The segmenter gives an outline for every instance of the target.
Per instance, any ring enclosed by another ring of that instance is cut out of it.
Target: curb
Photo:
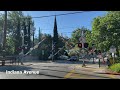
[[[105,73],[106,74],[118,75],[120,75],[120,73],[113,72],[109,70],[106,70]]]

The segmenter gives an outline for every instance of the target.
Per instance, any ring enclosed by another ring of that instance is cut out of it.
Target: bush
[[[109,67],[110,70],[114,72],[120,73],[120,63],[115,63],[117,64],[113,64],[113,65]]]
[[[120,63],[120,57],[115,57],[114,61],[113,58],[110,58],[110,62],[111,64]]]

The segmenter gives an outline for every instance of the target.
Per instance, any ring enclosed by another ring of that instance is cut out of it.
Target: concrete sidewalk
[[[108,74],[106,72],[107,68],[108,67],[104,65],[99,68],[99,66],[94,64],[89,64],[91,65],[86,65],[86,67],[82,67],[82,65],[76,65],[74,68],[75,72],[73,72],[79,74],[83,73],[81,74],[86,75],[95,76],[97,80],[97,78],[100,79],[98,78],[103,79],[101,78],[110,79],[120,79],[120,75],[116,75]]]

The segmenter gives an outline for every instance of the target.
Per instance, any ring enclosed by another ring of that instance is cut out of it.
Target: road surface
[[[82,67],[82,62],[78,62],[62,61],[58,61],[56,62],[27,62],[23,64],[25,65],[12,65],[0,66],[0,79],[120,79],[120,76],[118,75],[113,75],[105,74],[105,69],[107,66],[103,64],[99,69],[99,67],[98,63],[94,64],[90,63],[90,62],[86,64],[86,67]],[[37,73],[30,73],[32,72],[39,72]],[[24,72],[26,71],[28,73],[23,73]],[[21,71],[22,73],[19,73],[17,73]]]

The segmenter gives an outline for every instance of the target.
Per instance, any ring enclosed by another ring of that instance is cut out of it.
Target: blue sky
[[[72,14],[64,16],[57,16],[57,20],[58,32],[60,35],[62,32],[63,36],[67,35],[66,36],[70,37],[72,32],[73,31],[77,28],[81,28],[83,25],[86,29],[87,28],[91,30],[92,28],[92,24],[93,18],[100,16],[104,16],[106,13],[105,11],[93,11],[89,12],[85,12],[83,13]],[[35,32],[35,36],[38,36],[38,33],[40,27],[42,33],[45,33],[53,35],[54,19],[54,17],[46,17],[44,18],[33,18],[35,25],[36,30]],[[37,17],[51,15],[66,13],[77,12],[79,11],[24,11],[23,12],[25,15],[29,15],[33,17]]]
[[[62,32],[63,36],[67,35],[66,36],[70,37],[72,32],[73,31],[77,28],[79,28],[83,26],[91,30],[92,28],[92,24],[93,18],[100,16],[103,16],[107,13],[104,11],[91,11],[93,12],[88,12],[73,14],[68,15],[64,16],[57,16],[57,20],[58,32],[60,35]],[[35,23],[36,30],[35,34],[37,37],[39,28],[40,27],[42,33],[45,33],[53,35],[54,19],[54,17],[46,17],[44,18],[33,18],[33,19]],[[56,15],[58,14],[65,13],[77,12],[75,11],[23,11],[25,15],[31,15],[33,17],[38,17],[42,16],[51,15],[57,14]]]

